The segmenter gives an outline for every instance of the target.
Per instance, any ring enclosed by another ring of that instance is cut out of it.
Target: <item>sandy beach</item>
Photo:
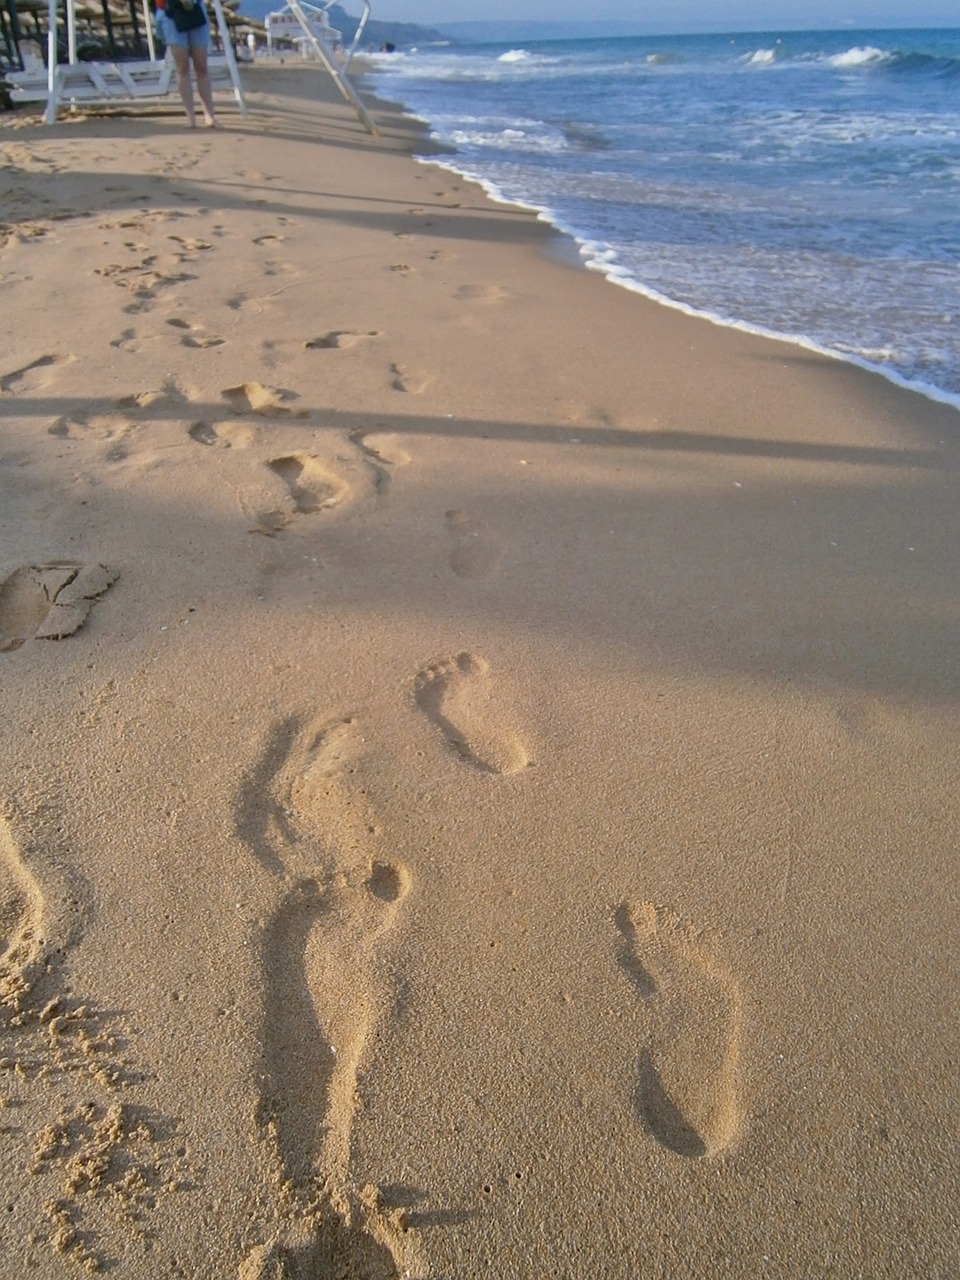
[[[225,109],[222,131],[186,130],[177,111],[65,119],[50,129],[22,112],[0,116],[0,1214],[0,1276],[330,1280],[650,1280],[654,1277],[956,1277],[960,1272],[958,877],[960,758],[960,415],[847,364],[664,309],[577,267],[550,227],[441,168],[411,161],[418,126],[380,103],[372,139],[318,71],[290,66],[248,70],[249,120]]]

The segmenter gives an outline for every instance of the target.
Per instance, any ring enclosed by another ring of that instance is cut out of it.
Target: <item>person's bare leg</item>
[[[195,127],[195,119],[193,93],[190,71],[190,56],[187,47],[171,44],[170,48],[173,58],[179,91],[186,113],[189,127]]]
[[[212,93],[208,69],[206,48],[200,47],[193,47],[191,52],[197,83],[198,92],[203,106],[206,123],[208,127],[218,127],[212,99]]]

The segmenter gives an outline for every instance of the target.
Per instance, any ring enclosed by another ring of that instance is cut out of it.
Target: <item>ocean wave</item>
[[[917,52],[895,53],[890,66],[890,70],[905,73],[916,73],[941,77],[960,77],[960,57],[939,56]]]
[[[535,44],[421,52],[404,66],[394,58],[377,66],[378,87],[412,107],[452,148],[442,165],[480,181],[493,197],[527,208],[578,239],[586,265],[616,283],[735,325],[784,335],[878,369],[910,385],[935,384],[950,402],[960,401],[960,370],[954,334],[958,307],[955,196],[960,193],[960,133],[951,81],[936,79],[960,71],[960,37],[925,32],[754,33],[750,35]]]
[[[567,134],[568,122],[555,122],[523,116],[509,117],[499,114],[461,114],[433,113],[429,120],[432,136],[442,144],[450,145],[467,154],[476,155],[486,152],[521,156],[540,155],[556,155],[577,145]]]
[[[468,52],[459,50],[414,49],[388,55],[372,54],[366,55],[376,71],[383,74],[389,80],[431,83],[469,82],[492,83],[547,79],[568,75],[576,76],[584,74],[583,70],[557,57],[532,53],[522,49],[509,50],[502,54]]]
[[[507,127],[497,131],[458,128],[442,131],[442,139],[451,142],[459,148],[472,148],[508,153],[512,155],[533,154],[555,154],[566,150],[570,144],[562,133]]]
[[[841,52],[805,51],[793,53],[779,44],[776,48],[761,48],[734,56],[734,65],[748,67],[776,67],[783,70],[796,70],[819,68],[845,72],[870,71],[896,72],[900,74],[945,77],[960,76],[960,57],[930,54],[915,50],[886,49],[875,45],[860,45],[851,47]]]
[[[832,67],[841,69],[871,65],[876,65],[891,59],[893,55],[879,48],[872,46],[856,46],[842,53],[829,56],[826,60]]]
[[[767,66],[771,65],[776,61],[777,55],[777,51],[773,49],[758,49],[755,52],[741,55],[740,60],[744,64],[756,66]]]

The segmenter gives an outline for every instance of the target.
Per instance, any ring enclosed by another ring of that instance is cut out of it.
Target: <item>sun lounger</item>
[[[52,121],[63,104],[72,106],[91,105],[104,106],[161,101],[178,90],[172,60],[168,57],[157,61],[101,62],[81,62],[57,65],[51,94],[46,68],[34,66],[31,70],[5,73],[11,99],[15,103],[47,101],[47,118]],[[234,90],[226,56],[211,54],[208,61],[212,88],[216,90]]]

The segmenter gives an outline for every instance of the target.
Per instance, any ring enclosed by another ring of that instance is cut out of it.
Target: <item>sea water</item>
[[[578,240],[585,263],[620,284],[718,321],[780,336],[883,371],[889,378],[960,406],[960,30],[845,31],[556,41],[524,44],[432,47],[375,58],[375,88],[428,123],[434,137],[452,150],[441,161],[479,182],[495,197],[532,207]]]

